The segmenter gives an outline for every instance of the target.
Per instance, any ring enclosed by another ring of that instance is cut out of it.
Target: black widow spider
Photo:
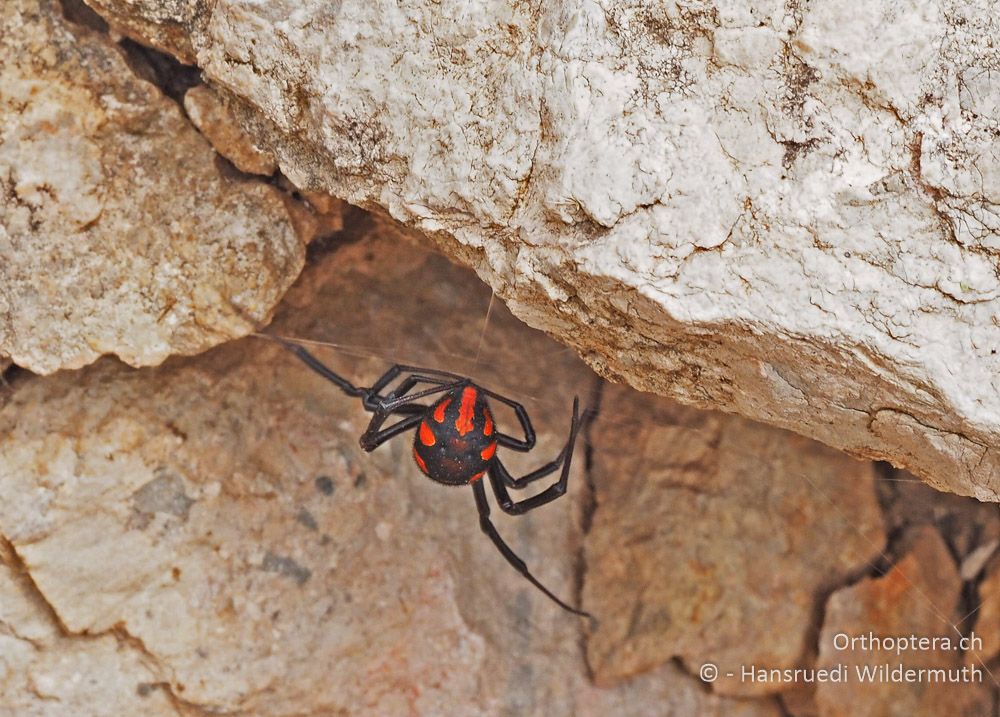
[[[350,396],[361,398],[363,407],[374,415],[360,439],[361,447],[367,452],[408,430],[417,428],[412,455],[420,470],[434,482],[455,486],[471,484],[480,518],[480,526],[506,560],[531,583],[565,610],[581,616],[592,617],[589,613],[571,607],[551,592],[532,575],[525,564],[503,540],[490,519],[490,509],[481,477],[487,475],[497,502],[503,511],[511,515],[521,515],[565,495],[574,446],[581,423],[578,398],[574,398],[570,435],[560,454],[552,461],[519,478],[513,477],[495,454],[498,446],[521,452],[532,451],[536,439],[528,414],[521,404],[477,385],[468,378],[445,371],[394,364],[369,388],[357,387],[331,370],[300,345],[278,337],[262,335],[278,341],[312,369]],[[496,430],[486,397],[500,401],[513,409],[524,432],[524,439],[519,439]],[[556,471],[562,467],[558,481],[536,495],[520,501],[513,501],[507,489],[520,489]],[[402,375],[406,375],[395,389],[383,397],[380,392]],[[431,405],[415,403],[418,399],[443,394]],[[405,416],[387,428],[381,427],[393,414]],[[411,390],[420,383],[431,384],[429,388],[410,394]]]

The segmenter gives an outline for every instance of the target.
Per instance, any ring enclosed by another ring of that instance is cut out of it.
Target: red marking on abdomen
[[[416,447],[414,445],[413,451],[413,455],[414,459],[418,466],[424,473],[429,475],[427,467],[424,461],[421,457],[417,451]]]
[[[455,425],[460,435],[465,435],[474,429],[474,411],[477,394],[476,389],[470,386],[463,389],[458,417],[456,420]]]
[[[484,417],[485,421],[483,431],[484,435],[488,436],[492,435],[493,431],[493,423],[491,415],[487,408],[484,412]]]
[[[445,412],[451,401],[451,398],[448,398],[438,405],[434,412],[433,416],[435,421],[439,423],[443,423],[445,419]]]
[[[419,434],[419,439],[422,444],[426,446],[432,446],[436,444],[436,439],[433,433],[427,423],[424,421],[420,423]]]
[[[482,478],[486,471],[482,471],[474,475],[469,479],[469,483],[472,483],[481,478]]]
[[[497,445],[496,442],[491,443],[491,444],[481,451],[481,457],[484,461],[488,461],[492,458],[495,453]]]

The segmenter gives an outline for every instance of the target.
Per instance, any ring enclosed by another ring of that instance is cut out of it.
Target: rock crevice
[[[969,461],[967,440],[941,441],[938,434],[953,434],[990,447],[1000,443],[998,222],[1000,163],[996,147],[997,56],[989,41],[996,22],[989,0],[971,3],[887,0],[871,3],[759,3],[747,6],[716,0],[666,7],[643,0],[613,5],[583,1],[557,7],[488,3],[473,19],[430,0],[390,11],[359,2],[253,6],[233,2],[160,4],[95,0],[91,4],[114,26],[196,65],[290,180],[302,188],[321,189],[361,206],[381,207],[478,272],[522,319],[561,338],[602,373],[646,390],[732,411],[800,432],[847,451],[906,466],[939,486],[992,501],[1000,497],[990,459]],[[842,413],[861,398],[865,412],[884,405],[919,419],[899,427]],[[808,375],[809,411],[777,374]],[[637,317],[631,310],[638,295],[646,305]]]

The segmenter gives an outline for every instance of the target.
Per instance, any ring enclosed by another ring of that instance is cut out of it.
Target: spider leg
[[[423,381],[441,384],[459,380],[463,377],[449,373],[432,369],[425,369],[397,364],[389,368],[376,382],[369,390],[373,395],[378,394],[393,380],[402,373],[409,373],[414,374],[405,380],[392,394],[401,395],[412,388],[412,384],[418,381]],[[435,374],[444,378],[432,378]]]
[[[363,402],[365,409],[371,412],[377,412],[382,403],[404,396],[418,384],[422,382],[437,385],[447,384],[445,380],[433,377],[414,374],[407,377],[387,396],[381,396],[380,391],[400,374],[400,367],[394,366],[385,373],[367,392],[363,397]],[[397,412],[415,412],[397,410]]]
[[[357,387],[331,370],[302,346],[278,337],[269,336],[293,353],[311,369],[335,385],[348,395],[354,397],[364,397],[365,389]]]
[[[463,379],[454,383],[440,385],[412,394],[395,397],[392,393],[388,399],[380,399],[374,403],[373,415],[368,427],[359,440],[361,446],[367,452],[373,451],[379,444],[405,430],[413,427],[418,423],[427,407],[422,405],[412,405],[411,402],[427,396],[451,390],[462,383]],[[402,420],[387,429],[380,430],[382,425],[394,412],[399,413],[413,413],[417,414]],[[405,423],[406,428],[395,429]]]
[[[362,437],[362,447],[368,452],[373,450],[383,443],[400,434],[415,427],[422,419],[423,407],[420,407],[422,411],[418,414],[408,416],[397,422],[390,427],[372,432],[371,425]]]
[[[526,409],[521,404],[494,392],[483,389],[484,394],[511,407],[515,412],[525,436],[523,440],[500,432],[496,433],[498,445],[521,452],[528,452],[535,446],[536,436]]]
[[[578,411],[578,400],[574,400],[574,407],[569,439],[555,460],[518,479],[513,478],[497,458],[491,465],[488,474],[497,502],[503,511],[512,515],[520,515],[548,503],[565,494],[567,486],[575,443],[581,423]],[[538,494],[517,502],[513,501],[506,487],[520,488],[529,483],[551,473],[561,465],[562,469],[559,480]]]
[[[558,456],[552,461],[521,477],[513,477],[498,458],[490,466],[491,474],[495,474],[507,488],[521,489],[535,481],[551,474],[563,464],[566,449],[565,446]]]
[[[370,389],[358,388],[331,370],[302,346],[278,337],[271,337],[293,353],[311,369],[333,383],[350,396],[361,397],[365,408],[375,414],[359,442],[368,453],[391,438],[417,425],[426,406],[411,404],[415,400],[448,390],[460,384],[464,379],[449,373],[430,369],[425,370],[396,364],[389,368]],[[417,370],[457,379],[449,384],[440,378],[415,374],[407,377],[389,396],[384,398],[377,394],[403,372]],[[413,414],[384,429],[380,428],[392,413]],[[406,394],[420,382],[433,383],[433,387],[414,394]]]
[[[394,365],[380,377],[371,388],[360,388],[336,373],[302,346],[277,336],[267,336],[298,356],[303,363],[349,396],[361,398],[367,411],[376,411],[383,400],[378,394],[398,376],[409,371],[438,374],[459,380],[460,376],[433,369],[418,369],[412,366]],[[442,379],[429,376],[413,375],[407,377],[389,397],[390,399],[405,394],[421,381],[440,385],[447,382]],[[412,413],[415,411],[401,411],[405,413]]]
[[[451,390],[461,385],[465,379],[452,383],[444,384],[440,384],[428,389],[423,390],[413,394],[398,396],[391,393],[389,397],[377,401],[375,414],[390,413],[399,407],[414,400],[426,397],[435,394]]]
[[[437,381],[440,383],[459,381],[464,378],[456,374],[436,369],[424,368],[401,364],[397,364],[391,367],[386,372],[370,389],[373,393],[378,393],[397,376],[403,373],[409,373],[417,375],[437,376],[449,379],[449,381]]]
[[[476,481],[472,483],[475,498],[480,518],[480,526],[483,532],[489,537],[501,554],[511,566],[543,593],[565,610],[575,614],[593,619],[593,616],[586,612],[574,608],[565,603],[543,585],[531,574],[523,560],[517,556],[501,537],[490,519],[490,508],[487,501],[486,494],[481,481]]]

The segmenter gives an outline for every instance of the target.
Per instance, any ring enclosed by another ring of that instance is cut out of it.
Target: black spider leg
[[[536,435],[526,409],[519,403],[509,398],[485,389],[481,389],[484,394],[511,407],[514,411],[525,435],[525,439],[518,439],[510,435],[499,432],[497,434],[497,445],[521,452],[528,452],[533,448],[536,442]]]
[[[503,511],[512,515],[520,515],[548,503],[565,494],[575,445],[579,430],[584,422],[579,415],[579,399],[574,397],[573,412],[569,437],[557,457],[548,463],[521,477],[514,478],[498,458],[493,461],[489,469],[490,482],[498,503]],[[520,489],[539,479],[547,476],[562,467],[559,480],[544,491],[522,501],[513,502],[506,488]]]
[[[554,460],[520,478],[513,478],[498,458],[494,460],[489,469],[490,484],[501,510],[510,515],[521,515],[553,501],[566,493],[566,486],[569,481],[569,469],[573,462],[573,449],[576,444],[576,436],[580,429],[579,399],[573,399],[573,420],[569,430],[569,437],[559,454]],[[513,488],[522,488],[533,481],[548,475],[561,466],[562,470],[558,480],[540,493],[516,502],[512,500],[506,486]]]
[[[311,369],[337,386],[349,396],[362,398],[364,408],[375,414],[360,441],[363,448],[369,452],[381,444],[418,424],[422,413],[426,410],[426,406],[411,404],[413,400],[447,390],[459,384],[464,380],[455,374],[434,369],[425,369],[397,364],[391,367],[368,389],[357,387],[330,369],[301,345],[278,337],[269,336],[293,353]],[[401,374],[415,371],[443,376],[454,380],[446,386],[443,379],[411,373],[388,397],[380,397],[379,392]],[[391,413],[412,414],[389,427],[379,430]],[[436,383],[436,387],[413,395],[405,396],[419,382]]]
[[[304,347],[292,341],[272,335],[259,334],[281,344],[288,350],[293,353],[311,369],[334,384],[349,396],[362,398],[366,409],[374,412],[383,398],[377,394],[402,373],[425,374],[444,377],[456,382],[463,378],[447,371],[396,364],[392,366],[368,389],[356,386],[330,369]],[[411,378],[434,383],[444,383],[444,381],[426,376],[415,376],[407,379],[391,394],[390,399],[411,389],[416,380],[404,387]]]
[[[373,412],[378,411],[386,401],[390,401],[407,393],[417,382],[424,382],[438,384],[452,383],[457,384],[465,380],[459,375],[444,371],[400,364],[396,364],[389,368],[363,396],[363,400],[366,410]],[[397,377],[405,373],[412,374],[386,397],[380,396],[380,392]]]
[[[466,378],[450,383],[442,383],[416,393],[396,397],[394,392],[389,398],[379,400],[368,427],[360,438],[360,443],[365,452],[370,452],[386,441],[415,426],[420,422],[427,407],[423,405],[414,405],[410,402],[432,395],[449,391],[465,383]],[[385,429],[380,428],[391,414],[406,411],[415,413]],[[411,376],[404,382],[407,391],[422,380],[429,380],[426,376]]]
[[[499,551],[509,564],[538,589],[562,608],[574,614],[594,619],[590,613],[573,608],[559,598],[535,578],[528,569],[524,561],[516,555],[501,537],[490,519],[490,509],[482,481],[474,481],[472,485],[479,515],[481,529],[491,540]]]
[[[303,346],[279,337],[269,335],[265,335],[284,346],[288,350],[293,353],[311,369],[337,386],[346,394],[353,397],[365,397],[366,389],[357,387],[331,370],[308,351]]]
[[[333,371],[301,345],[279,337],[262,335],[282,344],[286,349],[293,353],[311,369],[337,386],[349,396],[362,398],[365,409],[375,412],[386,399],[378,393],[402,373],[415,372],[440,375],[456,381],[462,379],[458,375],[434,369],[426,369],[396,364],[389,368],[376,382],[371,388],[357,387]],[[418,375],[410,375],[389,395],[388,400],[407,393],[417,383],[421,381],[438,384],[446,383],[442,379]]]

